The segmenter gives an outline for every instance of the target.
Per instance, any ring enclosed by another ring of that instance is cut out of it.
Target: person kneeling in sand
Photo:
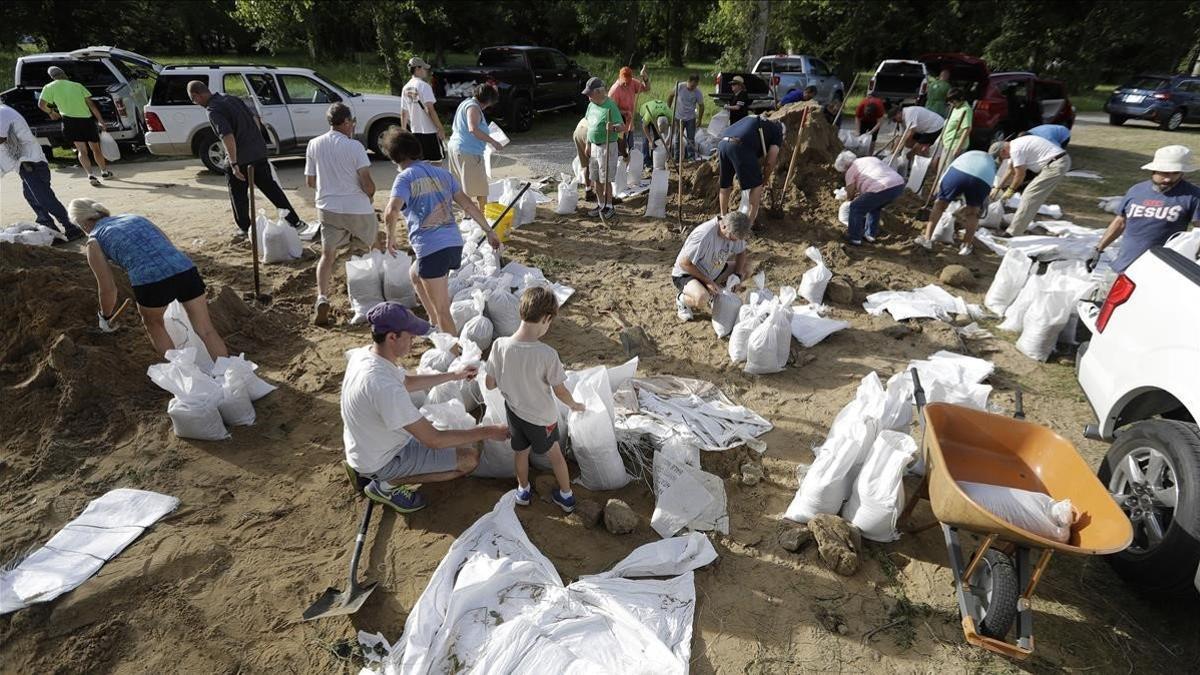
[[[481,454],[474,444],[484,440],[504,440],[508,438],[508,427],[504,425],[485,425],[463,430],[439,430],[414,406],[409,392],[428,389],[445,382],[474,379],[478,368],[469,367],[457,372],[424,375],[408,374],[396,363],[409,352],[414,337],[428,334],[432,327],[399,303],[384,301],[369,311],[367,317],[372,329],[373,345],[350,350],[340,398],[346,464],[352,478],[368,498],[405,514],[426,507],[426,499],[407,484],[449,481],[466,475],[476,468]]]
[[[744,213],[736,211],[708,221],[696,227],[687,238],[672,269],[672,282],[678,291],[676,304],[677,314],[682,321],[692,321],[694,309],[710,311],[714,296],[719,294],[730,275],[736,275],[735,289],[741,290],[741,280],[746,278],[748,268],[747,241],[751,234],[751,221]]]
[[[525,289],[520,302],[521,327],[511,336],[497,339],[492,345],[487,366],[486,383],[489,389],[498,387],[504,399],[518,485],[516,503],[525,507],[531,503],[532,489],[528,480],[530,452],[548,457],[558,485],[549,496],[567,514],[575,509],[575,500],[570,487],[568,468],[561,450],[556,398],[575,412],[584,412],[584,406],[576,402],[565,386],[566,375],[557,351],[540,341],[547,331],[559,308],[553,292],[544,286]]]

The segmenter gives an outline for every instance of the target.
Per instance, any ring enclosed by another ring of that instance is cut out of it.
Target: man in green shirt
[[[935,112],[943,117],[946,117],[946,96],[950,88],[950,70],[944,69],[940,73],[939,78],[930,82],[927,87],[926,101],[924,107]]]
[[[594,185],[597,202],[596,208],[588,212],[589,216],[607,218],[614,215],[611,178],[616,173],[617,143],[624,121],[618,106],[608,95],[603,81],[597,77],[592,77],[587,83],[582,93],[589,98],[589,103],[585,116],[588,122],[588,140],[590,144],[589,172]]]
[[[665,101],[657,99],[646,101],[640,106],[638,111],[643,123],[643,161],[645,169],[650,169],[652,165],[652,146],[661,143],[665,147],[667,142],[666,135],[671,128],[673,120],[672,110]]]
[[[64,70],[57,66],[50,66],[47,72],[53,80],[42,88],[38,107],[54,120],[62,119],[64,138],[76,146],[80,163],[93,186],[101,183],[92,172],[92,166],[88,156],[89,148],[100,167],[102,177],[109,178],[113,175],[108,169],[99,142],[99,133],[103,125],[103,119],[100,111],[86,87],[69,79]]]

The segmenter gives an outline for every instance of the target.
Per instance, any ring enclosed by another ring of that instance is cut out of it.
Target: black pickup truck
[[[711,96],[719,105],[725,105],[730,103],[733,97],[732,83],[735,76],[739,76],[743,78],[746,91],[750,99],[750,111],[756,112],[774,109],[776,102],[767,80],[756,73],[723,71],[717,74],[715,81],[714,92]]]
[[[582,112],[586,108],[587,100],[581,93],[591,74],[558,50],[532,46],[500,46],[484,48],[479,53],[476,67],[434,71],[432,85],[437,100],[435,107],[440,113],[452,115],[462,100],[469,97],[475,84],[486,82],[496,85],[500,94],[499,101],[486,115],[508,131],[522,132],[531,128],[535,114],[564,109],[575,108]]]

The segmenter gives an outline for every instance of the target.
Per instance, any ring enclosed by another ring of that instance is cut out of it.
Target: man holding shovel
[[[672,110],[668,103],[659,99],[645,101],[639,108],[638,112],[642,120],[643,126],[643,160],[645,170],[652,169],[652,148],[660,144],[666,149],[667,139],[674,117]]]
[[[590,146],[589,173],[594,185],[597,203],[596,208],[588,212],[589,216],[605,219],[610,218],[614,215],[612,187],[609,177],[615,174],[618,150],[617,141],[625,123],[620,110],[615,101],[607,95],[603,80],[593,76],[587,83],[582,93],[590,99],[586,114],[588,122],[588,138]]]
[[[719,178],[719,207],[721,217],[729,213],[729,200],[735,175],[742,190],[750,190],[749,221],[755,224],[763,192],[764,176],[769,177],[773,175],[783,143],[783,124],[758,116],[749,116],[727,128],[718,145],[718,156],[720,161]]]

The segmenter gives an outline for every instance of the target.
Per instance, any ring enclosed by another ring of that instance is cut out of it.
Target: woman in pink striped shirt
[[[871,156],[859,158],[852,152],[844,151],[835,160],[834,165],[837,170],[845,173],[847,198],[852,200],[850,206],[848,231],[845,241],[854,246],[862,245],[864,239],[873,243],[879,235],[881,210],[900,196],[904,189],[904,179],[892,168],[878,158]]]

